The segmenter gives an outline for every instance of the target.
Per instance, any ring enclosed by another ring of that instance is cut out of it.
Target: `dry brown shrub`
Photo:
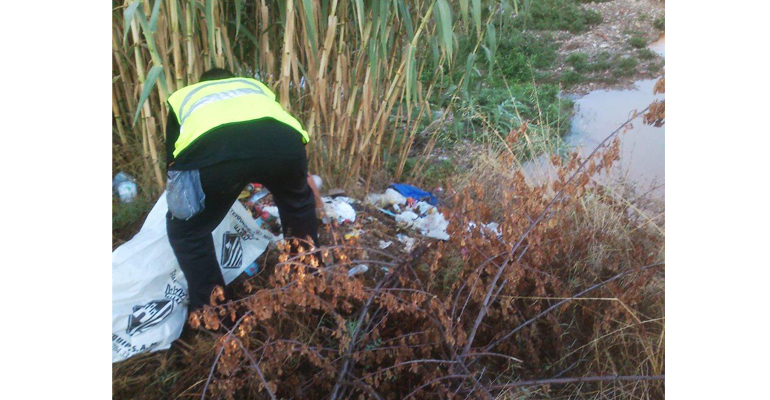
[[[209,398],[385,398],[487,398],[511,396],[517,382],[557,377],[663,375],[663,313],[662,234],[632,216],[627,205],[592,183],[590,176],[609,167],[618,155],[618,145],[611,145],[592,162],[585,163],[575,155],[565,160],[553,159],[556,179],[546,185],[530,185],[521,172],[496,169],[501,176],[489,171],[455,192],[444,211],[451,221],[448,242],[423,241],[409,256],[399,257],[341,237],[331,227],[326,234],[334,242],[322,249],[302,248],[300,255],[290,255],[291,244],[285,241],[271,257],[273,270],[237,285],[238,300],[209,307],[190,318],[191,326],[217,332],[206,353],[187,351],[182,364],[195,367],[180,372],[169,393],[182,393]],[[537,397],[564,395],[589,397],[600,387],[612,387],[614,392],[646,398],[659,398],[664,394],[661,381],[619,382],[536,387]],[[373,267],[366,276],[348,278],[346,269],[362,261]],[[499,222],[499,235],[482,224],[493,221]],[[318,252],[324,252],[325,267],[316,269]],[[513,162],[504,154],[497,157],[498,166]],[[594,289],[573,300],[566,300],[590,287]],[[221,301],[220,291],[212,294],[212,304]]]

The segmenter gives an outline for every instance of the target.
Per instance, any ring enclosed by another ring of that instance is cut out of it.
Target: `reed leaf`
[[[302,0],[304,13],[306,22],[306,32],[310,40],[310,48],[314,57],[315,57],[315,53],[318,47],[318,35],[316,27],[313,9],[310,0]]]
[[[447,60],[451,63],[453,48],[453,38],[451,12],[447,0],[437,0],[438,7],[435,10],[436,22],[439,28],[439,34],[441,38],[441,42],[443,49],[447,55]]]
[[[214,9],[214,0],[205,0],[205,18],[208,36],[208,42],[209,46],[208,51],[209,55],[209,59],[213,64],[215,51],[214,21],[213,17]]]
[[[481,25],[482,27],[481,18],[481,0],[472,0],[472,6],[471,11],[475,24],[477,32],[477,36],[480,37],[481,35]]]
[[[157,24],[160,8],[162,1],[163,0],[155,0],[149,23],[149,32],[155,33],[157,29]]]
[[[124,31],[123,43],[125,47],[127,40],[131,22],[133,19],[138,6],[141,4],[141,0],[135,0],[126,7],[124,11],[124,28],[123,33]]]
[[[414,35],[414,29],[411,16],[408,5],[406,4],[404,0],[398,0],[398,7],[400,12],[407,31],[407,38],[410,42]]]
[[[236,39],[240,31],[241,21],[241,17],[243,10],[243,0],[235,0],[235,9],[236,19],[235,24],[236,30],[235,35]]]
[[[471,79],[471,75],[473,67],[476,57],[476,53],[470,53],[467,58],[465,72],[465,78],[463,84],[463,92],[466,98],[470,98],[468,89]]]
[[[461,17],[463,22],[466,27],[470,26],[469,13],[469,5],[468,0],[460,0],[459,3],[461,11]]]
[[[136,111],[134,115],[132,124],[135,125],[145,101],[147,100],[158,79],[163,73],[163,69],[161,65],[154,65],[150,70],[146,77],[142,86],[142,91],[139,100],[137,104]]]
[[[494,62],[497,46],[496,29],[493,23],[486,23],[486,29],[487,37],[486,35],[487,46],[489,54],[489,60],[490,70]]]

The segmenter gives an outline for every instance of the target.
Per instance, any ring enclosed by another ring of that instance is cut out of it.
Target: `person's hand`
[[[316,213],[316,216],[318,219],[323,221],[326,216],[325,209],[324,207],[320,207],[315,209]]]

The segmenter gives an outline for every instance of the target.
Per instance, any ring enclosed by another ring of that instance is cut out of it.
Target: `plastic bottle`
[[[114,178],[112,183],[113,185],[113,190],[119,197],[122,203],[128,203],[132,202],[135,198],[137,194],[137,186],[132,177],[124,172],[119,172]]]
[[[369,269],[367,265],[363,264],[360,264],[355,267],[350,269],[348,272],[348,276],[353,276],[364,273]]]
[[[135,183],[130,181],[126,181],[118,185],[118,193],[120,200],[124,203],[128,203],[132,202],[135,198],[137,194],[137,187]]]

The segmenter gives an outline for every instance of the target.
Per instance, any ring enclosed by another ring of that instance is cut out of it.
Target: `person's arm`
[[[316,210],[316,214],[320,219],[325,215],[324,208],[324,204],[321,198],[320,193],[315,183],[315,181],[310,173],[308,173],[307,178],[308,183],[313,193],[315,204]]]
[[[173,166],[175,160],[173,155],[175,148],[175,144],[179,136],[180,132],[180,127],[175,114],[174,111],[169,108],[169,111],[167,119],[166,134],[166,166],[168,171],[169,167]]]

